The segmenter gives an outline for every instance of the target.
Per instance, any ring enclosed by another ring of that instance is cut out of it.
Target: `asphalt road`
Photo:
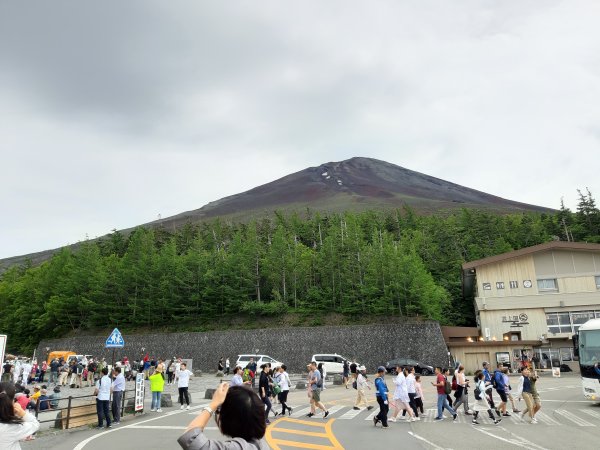
[[[330,417],[324,420],[321,415],[310,419],[305,416],[308,405],[305,391],[290,392],[289,402],[295,409],[291,416],[272,421],[267,433],[267,439],[272,449],[310,448],[323,450],[332,448],[361,449],[370,448],[374,445],[415,449],[468,449],[525,448],[538,450],[547,449],[596,449],[600,440],[600,407],[583,400],[579,377],[571,375],[560,378],[543,377],[537,384],[543,402],[538,424],[525,423],[515,417],[505,418],[500,425],[494,425],[485,417],[477,427],[470,424],[470,416],[459,415],[458,423],[453,423],[450,417],[441,422],[434,422],[436,396],[430,383],[431,377],[424,377],[426,415],[420,421],[391,423],[388,430],[373,426],[372,417],[378,409],[357,411],[352,409],[356,390],[329,386],[321,395],[330,411]],[[44,432],[35,441],[22,443],[23,449],[71,449],[84,450],[147,448],[177,448],[176,440],[206,401],[194,404],[192,411],[181,411],[178,407],[166,409],[163,413],[149,413],[125,419],[121,426],[108,430],[87,429],[63,432]],[[208,437],[221,438],[213,421],[206,430]],[[388,376],[388,385],[391,389],[393,384]],[[376,406],[373,394],[370,398]]]

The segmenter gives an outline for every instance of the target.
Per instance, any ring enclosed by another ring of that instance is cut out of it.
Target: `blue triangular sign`
[[[120,332],[117,328],[115,328],[107,339],[105,343],[105,348],[123,348],[125,343],[121,333]]]

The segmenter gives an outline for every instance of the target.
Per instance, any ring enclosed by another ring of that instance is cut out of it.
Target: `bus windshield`
[[[580,363],[582,365],[593,365],[600,362],[600,330],[588,330],[584,331],[580,331],[579,337]]]

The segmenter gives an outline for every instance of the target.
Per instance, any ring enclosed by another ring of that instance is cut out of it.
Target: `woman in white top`
[[[353,408],[355,410],[360,410],[360,406],[363,404],[366,406],[367,410],[371,410],[374,406],[369,405],[365,390],[367,389],[371,389],[365,374],[367,369],[363,366],[357,368],[356,382],[357,396],[355,404]]]
[[[407,388],[409,399],[409,405],[412,409],[414,413],[415,420],[420,420],[416,403],[415,399],[416,397],[415,375],[415,371],[414,367],[410,367],[406,369],[408,373],[406,376],[406,380]],[[407,411],[403,411],[403,415],[404,417]]]
[[[458,400],[454,404],[453,408],[458,412],[459,407],[462,403],[465,415],[472,415],[469,411],[468,396],[468,383],[465,376],[464,371],[464,366],[460,365],[456,374],[455,374],[458,387],[454,397]]]
[[[498,424],[501,420],[500,418],[496,419],[488,402],[487,397],[486,390],[492,390],[492,385],[485,386],[484,376],[483,372],[478,371],[475,377],[476,382],[474,390],[475,402],[473,406],[473,415],[472,424],[479,424],[478,419],[479,412],[483,411],[487,411],[490,418],[494,423],[494,424]]]
[[[14,402],[15,392],[15,387],[13,383],[9,382],[2,382],[0,385],[0,448],[7,450],[21,450],[19,441],[24,439],[36,432],[39,428],[39,423],[33,415],[23,410],[19,403]]]
[[[190,409],[190,402],[188,390],[190,376],[193,376],[193,373],[187,369],[187,364],[182,362],[180,365],[180,369],[175,372],[177,381],[178,381],[179,401],[181,405],[180,409]],[[185,402],[187,406],[184,406],[184,400]]]
[[[395,410],[392,417],[388,420],[392,422],[396,422],[396,418],[401,410],[408,412],[411,421],[416,421],[413,411],[409,404],[410,400],[407,387],[406,379],[407,371],[403,371],[401,367],[395,367],[398,374],[394,381],[396,388],[394,394],[394,406]]]
[[[279,402],[282,406],[281,415],[285,415],[286,408],[288,411],[288,415],[292,415],[292,408],[287,405],[287,398],[290,388],[291,382],[288,373],[286,372],[287,368],[285,365],[282,364],[274,378],[276,383],[278,384],[281,390],[277,395]]]

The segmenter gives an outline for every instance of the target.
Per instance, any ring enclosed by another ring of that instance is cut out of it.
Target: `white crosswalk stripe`
[[[597,419],[600,419],[600,412],[594,411],[587,409],[581,409],[578,411],[580,411]]]
[[[328,417],[329,417],[333,415],[339,411],[345,408],[345,406],[341,405],[336,405],[328,409],[329,413]]]
[[[350,420],[354,418],[358,415],[364,411],[365,410],[359,409],[360,410],[349,409],[349,410],[339,417],[337,418],[339,419],[346,420]]]
[[[576,425],[581,426],[587,427],[588,426],[595,426],[595,425],[585,420],[580,418],[571,412],[566,410],[558,409],[555,412],[560,415],[576,424]]]
[[[306,408],[295,410],[295,408],[292,414],[292,417],[298,417],[303,416],[309,413],[310,411],[310,407],[306,407]]]
[[[547,426],[560,426],[572,423],[577,426],[586,427],[593,427],[597,426],[591,418],[596,419],[600,419],[600,411],[595,411],[588,409],[580,409],[575,411],[559,409],[552,412],[539,412],[535,415],[540,425]],[[379,407],[374,407],[370,412],[364,408],[359,410],[354,410],[352,406],[335,405],[329,408],[329,417],[334,417],[343,420],[359,420],[372,421],[375,416],[379,413]],[[529,425],[529,419],[527,414],[524,419],[520,419],[520,414],[511,414],[511,416],[502,416],[502,424],[511,426],[513,425],[524,426]],[[430,408],[420,415],[420,421],[413,423],[434,423],[437,412],[437,408]],[[472,416],[468,416],[460,412],[457,419],[457,424],[471,424]],[[292,417],[299,418],[304,417],[310,411],[310,407],[294,410]],[[485,412],[479,414],[479,421],[485,423],[491,423]],[[408,421],[399,414],[397,418],[398,423],[407,423]],[[446,412],[444,418],[444,422],[452,422],[452,417]],[[319,419],[323,419],[323,413],[319,410],[317,414],[314,418]],[[191,414],[197,414],[197,412],[190,411]],[[392,417],[392,410],[388,416]]]
[[[553,426],[557,426],[562,425],[557,421],[551,417],[547,414],[542,412],[538,412],[535,417],[540,421],[545,424]],[[524,419],[527,420],[529,419]]]
[[[364,420],[373,420],[373,416],[374,417],[379,413],[379,409],[375,408],[374,409]]]

